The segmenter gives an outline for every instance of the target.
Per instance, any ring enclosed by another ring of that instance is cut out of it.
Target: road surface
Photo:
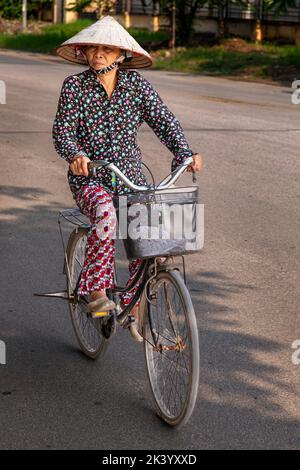
[[[196,310],[200,339],[201,371],[199,394],[194,414],[186,427],[181,430],[171,429],[158,420],[150,406],[142,344],[132,342],[128,332],[119,330],[103,362],[87,360],[78,349],[64,301],[33,297],[33,293],[65,288],[62,270],[62,250],[57,223],[58,210],[74,206],[66,180],[67,164],[56,154],[52,143],[51,130],[63,78],[84,69],[51,57],[1,50],[0,55],[0,79],[6,83],[6,104],[0,105],[1,201],[1,291],[0,338],[6,344],[6,364],[0,365],[0,383],[1,449],[167,449],[298,448],[300,416],[299,404],[300,366],[292,363],[292,343],[300,338],[299,308],[300,292],[300,216],[299,212],[300,194],[300,105],[291,104],[291,88],[203,76],[142,70],[180,121],[192,149],[204,155],[204,166],[198,180],[205,211],[205,238],[203,252],[188,258],[189,284]],[[172,155],[144,123],[139,134],[139,141],[145,160],[158,176],[168,173]]]

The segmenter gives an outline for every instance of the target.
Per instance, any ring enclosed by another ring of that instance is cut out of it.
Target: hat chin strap
[[[120,63],[122,63],[126,57],[124,56],[126,55],[121,55],[119,58],[110,65],[97,70],[95,69],[93,69],[96,74],[99,75],[101,74],[105,74],[109,72],[115,68],[118,68]]]

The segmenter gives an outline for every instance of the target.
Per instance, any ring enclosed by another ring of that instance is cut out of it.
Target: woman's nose
[[[103,50],[101,46],[97,46],[99,47],[97,48],[95,54],[98,58],[98,56],[103,56]]]

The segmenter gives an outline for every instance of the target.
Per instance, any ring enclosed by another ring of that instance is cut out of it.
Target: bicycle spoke
[[[166,288],[166,284],[164,282],[164,289],[165,299],[167,306],[167,310],[168,314],[172,329],[173,329],[175,335],[178,336],[178,334],[175,329],[173,322],[174,318],[174,315],[172,311],[172,307],[170,302],[168,298],[168,293]]]
[[[70,305],[72,321],[78,339],[81,347],[86,354],[92,357],[96,357],[101,351],[105,341],[101,331],[101,323],[99,319],[93,319],[89,314],[86,308],[86,304],[83,296],[78,296],[77,301]],[[72,290],[74,290],[76,286],[84,264],[86,240],[88,238],[84,235],[77,239],[77,240],[70,263],[71,267],[70,272],[71,277],[70,281]]]
[[[146,356],[152,389],[157,404],[165,419],[174,421],[184,419],[184,413],[190,412],[190,406],[194,406],[195,399],[189,404],[191,390],[194,378],[197,384],[197,377],[194,373],[195,368],[192,357],[193,346],[187,316],[187,308],[178,286],[174,280],[175,276],[163,272],[154,287],[154,291],[152,294],[155,298],[155,304],[151,303],[149,307],[150,322],[146,323],[145,340]],[[158,338],[155,345],[151,344],[151,331]],[[195,391],[192,396],[195,397]]]

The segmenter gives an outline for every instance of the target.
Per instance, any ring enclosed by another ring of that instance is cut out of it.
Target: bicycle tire
[[[152,396],[153,397],[158,416],[168,424],[173,427],[180,427],[187,423],[193,412],[195,405],[198,391],[200,367],[199,342],[197,324],[193,306],[189,292],[180,274],[176,269],[171,271],[162,271],[157,275],[151,288],[150,295],[158,289],[165,283],[171,285],[181,303],[187,332],[187,337],[190,344],[190,357],[188,383],[186,387],[186,395],[179,410],[175,412],[170,410],[174,404],[169,401],[166,406],[167,397],[163,395],[165,390],[167,378],[163,377],[158,380],[158,363],[159,359],[155,358],[155,354],[163,354],[154,350],[154,326],[155,320],[152,305],[148,301],[144,292],[142,299],[141,312],[141,332],[144,338],[144,352],[149,383]],[[166,344],[171,345],[170,334],[166,339],[162,339]],[[167,327],[163,334],[171,333]],[[172,377],[175,376],[175,370],[172,370]],[[175,355],[179,351],[172,351]]]
[[[104,337],[101,330],[103,323],[103,319],[93,319],[88,313],[82,302],[78,302],[70,300],[69,303],[69,308],[72,324],[76,338],[83,353],[91,359],[96,359],[104,355],[108,347],[109,339]],[[83,227],[79,227],[70,234],[67,250],[67,256],[69,267],[71,282],[71,286],[70,284],[66,268],[67,288],[69,295],[73,292],[75,286],[78,279],[78,272],[76,272],[75,263],[75,258],[78,248],[81,250],[81,259],[83,256],[85,244],[84,239],[88,233],[88,228]],[[88,331],[94,336],[93,341]],[[79,247],[81,242],[84,246]],[[79,262],[83,263],[83,258]],[[86,325],[88,325],[88,329],[86,331]]]

